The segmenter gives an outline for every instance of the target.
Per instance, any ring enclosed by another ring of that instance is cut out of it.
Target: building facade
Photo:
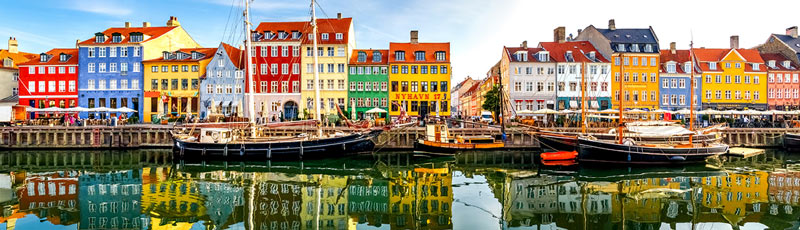
[[[349,61],[349,55],[355,47],[355,33],[353,27],[352,18],[342,18],[340,14],[337,18],[317,19],[317,34],[313,35],[310,30],[300,46],[303,53],[301,61],[304,66],[301,72],[301,93],[300,114],[307,119],[313,119],[315,115],[315,87],[318,86],[320,93],[319,98],[321,119],[327,116],[338,116],[334,106],[347,106],[347,65]],[[319,71],[319,84],[314,84],[315,75],[314,71]],[[316,37],[318,46],[316,52],[313,49],[313,41]],[[318,65],[314,67],[314,54],[318,59]]]
[[[659,108],[658,94],[659,84],[658,78],[660,58],[658,40],[652,27],[644,29],[616,29],[615,22],[612,18],[607,29],[598,29],[591,25],[579,33],[575,40],[584,41],[590,41],[603,56],[611,61],[612,87],[613,97],[612,104],[613,108],[619,108],[619,97],[623,96],[623,104],[625,109],[637,108],[647,110],[654,110]],[[619,85],[622,80],[622,86]]]
[[[765,62],[767,70],[767,101],[769,109],[782,110],[797,110],[800,106],[800,84],[798,80],[800,73],[798,65],[788,58],[778,53],[761,53],[761,57]]]
[[[525,41],[518,47],[504,47],[504,50],[501,61],[501,68],[503,80],[508,79],[509,97],[513,111],[512,115],[516,115],[516,111],[545,109],[543,108],[555,109],[556,93],[556,64],[550,57],[549,52],[541,48],[533,48],[527,46],[527,41]]]
[[[238,102],[248,101],[244,94],[245,78],[246,54],[241,50],[221,42],[218,48],[206,67],[204,76],[201,74],[199,92],[199,104],[200,118],[204,119],[213,114],[225,116],[233,116],[235,112],[242,111],[246,111],[247,106]],[[236,106],[230,106],[231,102],[236,102]],[[248,113],[237,115],[244,116]],[[230,103],[225,104],[226,100]],[[232,90],[228,91],[229,87]]]
[[[206,72],[206,67],[216,52],[216,48],[185,48],[172,52],[166,51],[162,52],[162,57],[154,59],[143,61],[144,69],[144,105],[143,114],[144,122],[150,122],[153,116],[169,115],[173,117],[187,116],[186,118],[199,115],[199,80]],[[214,72],[215,77],[233,77],[231,72],[226,72],[224,76],[219,72]],[[229,101],[226,107],[231,107],[233,103],[241,104],[242,102]],[[226,85],[226,92],[233,90],[231,85]]]
[[[798,26],[793,26],[786,29],[785,34],[771,34],[765,43],[758,46],[757,49],[762,53],[778,53],[782,55],[795,63],[800,63],[800,38],[798,35]]]
[[[556,108],[559,110],[568,109],[573,110],[582,108],[582,102],[581,97],[585,96],[587,108],[598,110],[607,109],[611,107],[610,97],[611,93],[610,62],[598,52],[590,42],[584,41],[564,41],[563,29],[556,29],[558,40],[553,42],[543,42],[538,45],[549,53],[551,59],[556,62],[556,90],[557,104]],[[582,92],[582,81],[585,80],[586,88],[585,92]]]
[[[161,57],[163,51],[170,51],[182,48],[195,48],[199,46],[180,25],[176,17],[170,17],[165,27],[151,27],[149,22],[143,23],[142,27],[131,27],[130,23],[126,23],[124,27],[117,27],[109,28],[102,32],[95,33],[94,37],[78,43],[79,57],[78,103],[80,107],[91,108],[102,107],[117,108],[126,107],[136,110],[140,121],[143,119],[142,101],[144,97],[142,61]],[[106,114],[87,113],[81,113],[81,118],[103,116]]]
[[[302,42],[307,40],[306,34],[311,34],[311,25],[307,22],[261,22],[253,35],[253,45],[251,53],[252,62],[254,66],[253,79],[255,83],[254,92],[255,113],[258,119],[275,121],[279,118],[293,120],[298,118],[298,111],[301,100],[301,50]],[[319,20],[318,24],[325,26],[330,26]]]
[[[691,76],[693,70],[692,67],[690,50],[677,50],[673,41],[669,50],[660,50],[660,68],[659,79],[661,82],[659,91],[660,93],[660,108],[666,110],[670,110],[674,111],[682,109],[688,109],[692,106],[688,103],[693,103],[695,110],[701,109],[702,83],[702,76],[695,71],[694,80],[694,87],[692,87]],[[695,95],[692,99],[691,95],[692,91]]]
[[[27,105],[33,108],[44,108],[53,107],[68,108],[77,106],[78,92],[77,93],[78,70],[78,49],[53,49],[39,55],[41,57],[19,64],[20,73],[19,78],[19,105]],[[35,118],[33,113],[30,118]]]
[[[719,110],[734,109],[756,109],[763,110],[767,109],[767,84],[765,80],[767,73],[763,60],[756,49],[738,49],[738,36],[732,36],[730,49],[712,49],[702,48],[693,50],[698,63],[698,68],[703,77],[702,92],[703,90],[702,107]]]
[[[477,80],[472,79],[469,75],[468,77],[452,88],[450,97],[452,100],[451,111],[451,115],[461,117],[466,116],[465,112],[466,110],[467,104],[463,103],[462,100],[463,95],[474,85],[477,83]]]
[[[20,52],[18,48],[18,42],[15,37],[10,37],[8,41],[8,49],[0,49],[0,68],[0,98],[5,98],[10,96],[19,95],[19,81],[20,73],[17,65],[40,57],[38,55],[31,53]]]
[[[349,106],[345,109],[351,116],[356,115],[350,119],[363,119],[367,111],[374,108],[380,108],[388,111],[388,50],[365,50],[355,49],[350,58],[348,80],[349,84],[348,99],[350,102]]]
[[[417,31],[411,31],[411,38],[409,43],[390,43],[389,56],[389,64],[390,72],[389,76],[390,86],[389,98],[390,104],[390,116],[396,116],[400,114],[400,105],[406,111],[409,116],[423,117],[429,115],[450,116],[450,106],[449,91],[451,75],[450,70],[450,43],[419,43]]]

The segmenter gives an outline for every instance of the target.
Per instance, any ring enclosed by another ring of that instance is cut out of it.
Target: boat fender
[[[625,138],[624,140],[623,138],[623,145],[630,146],[631,146],[635,145],[635,141],[633,139],[629,138]]]
[[[240,156],[243,156],[244,155],[246,150],[244,145],[242,145],[242,147],[240,149]]]
[[[673,156],[669,158],[670,160],[675,161],[685,161],[686,159],[685,157],[681,156]]]
[[[272,152],[271,154],[272,147],[271,149],[271,144],[268,145],[267,154],[267,159],[271,159],[271,158]]]
[[[224,148],[224,156],[226,156],[227,158],[228,154],[228,147],[227,144]]]
[[[346,144],[344,143],[341,145],[342,147],[343,152],[345,149],[346,151]]]

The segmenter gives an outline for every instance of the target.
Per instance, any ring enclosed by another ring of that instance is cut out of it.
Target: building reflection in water
[[[0,228],[15,229],[43,228],[33,222],[79,229],[357,229],[368,228],[411,229],[454,229],[452,204],[455,200],[476,207],[458,211],[457,216],[497,222],[501,229],[651,229],[701,227],[705,224],[725,224],[736,230],[747,224],[756,223],[772,229],[799,228],[800,171],[784,169],[767,171],[757,170],[723,171],[715,170],[694,174],[679,170],[670,170],[666,173],[654,169],[640,173],[604,171],[609,177],[596,177],[597,172],[577,170],[569,172],[547,173],[527,163],[506,165],[494,159],[479,162],[470,157],[471,162],[433,161],[414,162],[394,159],[400,165],[376,164],[371,160],[356,160],[292,163],[244,163],[205,162],[172,164],[161,162],[130,163],[124,168],[107,166],[92,168],[62,169],[42,167],[5,166],[13,170],[0,173],[0,202],[3,206]],[[467,188],[452,185],[454,178],[467,177],[475,179],[478,174],[485,178],[495,203],[502,207],[496,218],[481,219],[478,208],[491,209],[455,196],[454,190]],[[26,218],[39,218],[35,221],[17,221]]]

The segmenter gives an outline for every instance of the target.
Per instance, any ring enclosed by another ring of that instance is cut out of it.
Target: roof
[[[244,68],[246,64],[246,60],[245,53],[241,50],[237,48],[223,42],[221,44],[223,48],[233,64],[235,66],[240,69]]]
[[[95,35],[89,39],[79,42],[79,45],[87,45],[110,44],[132,44],[143,43],[154,39],[164,34],[165,34],[178,27],[170,27],[164,26],[166,27],[115,27],[109,28],[102,32],[101,33],[108,37],[104,42],[100,43],[95,43]],[[135,32],[139,32],[146,36],[144,37],[143,41],[139,42],[130,42],[130,34]],[[118,43],[114,43],[111,37],[115,33],[120,33],[124,38]]]
[[[671,61],[679,64],[675,69],[676,73],[681,73],[685,74],[688,73],[681,68],[680,64],[692,61],[691,60],[691,55],[689,50],[675,50],[676,54],[672,54],[671,50],[668,49],[660,51],[660,61],[661,59],[660,68],[660,73],[667,73],[666,63]]]
[[[474,94],[477,90],[482,84],[473,84],[464,94],[465,96]]]
[[[216,52],[217,48],[184,48],[170,53],[176,53],[181,52],[190,55],[186,58],[180,59],[170,59],[164,60],[164,56],[154,59],[146,60],[145,62],[159,61],[172,62],[193,62],[202,60],[212,58]],[[200,53],[204,55],[198,59],[191,59],[191,52],[196,52]]]
[[[391,42],[389,49],[390,56],[388,62],[391,63],[416,63],[420,62],[427,63],[450,63],[450,42],[442,43],[399,43]],[[425,61],[415,61],[414,52],[418,51],[425,51]],[[397,51],[406,51],[406,56],[404,61],[397,61],[394,53]],[[435,52],[444,50],[445,54],[445,60],[441,61],[436,61],[435,56]]]
[[[791,48],[797,53],[800,54],[800,36],[796,37],[798,38],[793,38],[793,37],[789,35],[778,34],[774,34],[772,35],[779,39],[786,44]]]
[[[734,51],[733,49],[716,49],[701,48],[697,49],[693,49],[693,52],[697,61],[700,63],[705,62],[720,62],[724,58],[730,53]],[[756,49],[735,49],[736,53],[740,54],[743,59],[748,63],[757,63],[762,66],[764,62],[759,53]],[[702,71],[721,71],[721,66],[716,70],[710,70],[707,64],[705,65],[701,64],[700,67]],[[745,72],[754,72],[751,65],[745,65]],[[759,70],[755,70],[756,72],[761,71],[767,71],[763,68],[759,68]]]
[[[642,28],[638,29],[597,29],[598,33],[599,32],[611,42],[614,43],[628,43],[651,44],[658,44],[658,41],[653,31],[649,28]]]
[[[522,51],[526,51],[527,53],[527,62],[540,62],[536,57],[535,59],[535,54],[543,50],[542,48],[538,48],[528,47],[527,48],[521,47],[504,47],[504,51],[508,55],[510,63],[511,62],[521,62],[523,61],[519,60],[517,55],[514,55],[518,52]]]
[[[37,54],[22,52],[12,53],[5,49],[0,49],[0,68],[12,68],[16,69],[18,64],[18,63],[22,63],[26,62],[31,59],[35,59],[39,57],[38,56]],[[3,66],[4,64],[2,60],[7,59],[5,58],[10,58],[14,62],[13,66]]]
[[[549,52],[551,59],[557,62],[610,62],[588,41],[572,41],[563,43],[555,42],[543,42],[539,43],[540,47]],[[567,52],[571,50],[573,60],[567,60]],[[590,59],[589,56],[590,52],[595,52],[594,59]]]
[[[259,40],[256,42],[283,41],[300,41],[304,44],[308,44],[312,43],[308,35],[313,31],[309,21],[302,21],[298,22],[261,22],[254,31],[263,36],[265,31],[275,32],[284,31],[290,33],[285,39],[279,39],[276,37],[269,39]],[[318,44],[347,44],[349,40],[350,28],[352,24],[352,18],[321,18],[317,20],[317,32],[319,34]],[[301,33],[300,39],[292,39],[291,34],[292,31],[297,31]],[[342,40],[337,40],[335,36],[336,33],[342,33]],[[321,35],[326,33],[329,34],[327,40],[323,40]]]
[[[388,56],[389,51],[386,49],[354,49],[350,58],[349,64],[354,65],[366,65],[370,64],[377,65],[384,65],[388,64]],[[373,55],[375,51],[381,52],[381,62],[373,62]],[[366,62],[358,62],[358,52],[366,52]]]
[[[283,41],[300,41],[308,36],[302,36],[310,33],[311,29],[310,22],[262,22],[256,27],[255,32],[263,36],[265,32],[269,31],[273,33],[281,32],[281,31],[289,33],[289,35],[283,39],[278,39],[278,36],[274,36],[269,39],[263,38],[253,41],[256,42]],[[291,33],[295,31],[302,33],[299,38],[295,39],[292,38]]]
[[[791,62],[791,60],[782,55],[778,53],[761,53],[761,57],[764,61],[766,65],[767,64],[771,61],[775,61],[775,66],[773,67],[767,65],[768,70],[789,70],[794,71],[799,69],[797,63],[795,63]],[[789,69],[783,65],[784,61],[790,61]]]
[[[41,53],[38,58],[33,58],[26,62],[17,65],[78,65],[78,49],[74,48],[57,48],[51,50],[44,53],[50,56],[49,60],[45,62],[41,62],[41,57],[40,59]],[[59,60],[61,54],[67,55],[67,60],[63,62]]]
[[[0,99],[0,103],[18,103],[19,101],[19,95],[14,95],[4,98]]]

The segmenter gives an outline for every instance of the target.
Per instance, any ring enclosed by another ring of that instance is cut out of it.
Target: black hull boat
[[[784,148],[794,150],[796,150],[800,149],[800,134],[798,133],[785,133],[784,136],[783,144]]]
[[[177,138],[173,138],[173,147],[176,157],[187,159],[197,158],[208,159],[239,160],[247,159],[256,160],[291,160],[332,158],[364,152],[369,152],[373,150],[375,145],[372,139],[380,134],[383,130],[373,130],[368,132],[351,133],[343,136],[312,140],[295,140],[233,143],[210,143],[188,142]]]
[[[556,151],[576,151],[578,144],[578,139],[577,134],[571,134],[563,133],[565,134],[558,133],[540,132],[536,135],[539,145],[543,149],[548,149]]]
[[[578,133],[556,132],[539,132],[536,136],[542,149],[549,149],[557,151],[576,151],[578,147]],[[689,135],[677,136],[641,136],[629,135],[624,138],[629,138],[637,142],[642,143],[656,144],[663,143],[683,143],[689,141]],[[694,135],[692,139],[693,143],[710,143],[718,141],[720,138],[715,134],[704,134],[700,135]],[[616,140],[617,136],[616,134],[591,134],[599,140],[612,141]]]
[[[707,147],[687,147],[685,148],[632,145],[613,143],[606,141],[591,140],[587,138],[579,138],[579,161],[590,163],[636,164],[659,165],[687,164],[704,163],[706,158],[719,155],[724,154],[728,151],[728,146],[723,144],[711,144]]]

